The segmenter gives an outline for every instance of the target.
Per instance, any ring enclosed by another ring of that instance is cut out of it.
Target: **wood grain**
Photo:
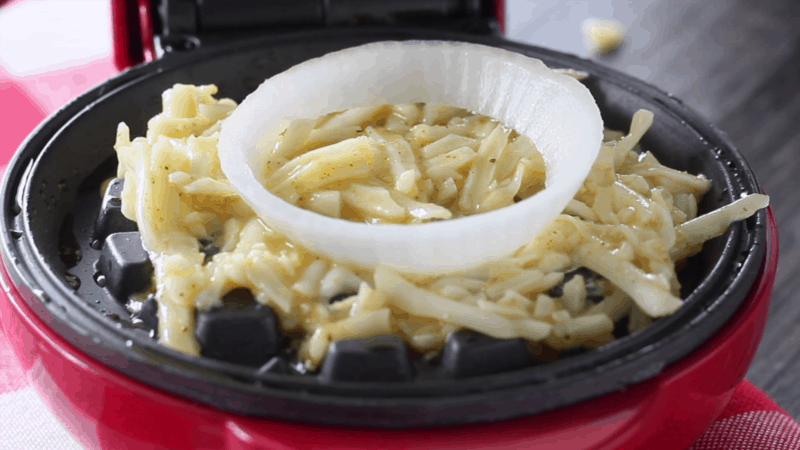
[[[645,79],[681,98],[727,133],[752,166],[762,186],[770,196],[779,229],[781,258],[766,330],[748,377],[795,417],[800,419],[800,301],[797,294],[800,290],[800,202],[800,175],[797,170],[800,157],[800,2],[770,0],[754,2],[742,0],[738,1],[676,2],[663,1],[654,4],[642,15],[640,26],[655,30],[648,45],[639,50],[621,48],[621,54],[602,59],[608,64],[621,70],[628,70],[629,66],[646,66],[650,73]]]

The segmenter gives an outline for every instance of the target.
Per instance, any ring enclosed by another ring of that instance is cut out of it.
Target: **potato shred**
[[[699,217],[697,206],[710,184],[706,178],[667,168],[637,144],[654,120],[647,110],[635,113],[629,134],[607,131],[593,169],[564,211],[531,241],[511,255],[486,264],[444,274],[401,274],[383,265],[371,270],[344,264],[301,248],[270,227],[243,201],[221,171],[217,148],[221,123],[236,107],[234,101],[215,99],[216,87],[177,85],[163,94],[163,112],[149,121],[147,135],[131,140],[127,126],[120,123],[115,146],[120,163],[117,176],[125,179],[122,212],[137,223],[155,267],[153,287],[159,304],[159,341],[164,345],[196,356],[200,350],[194,334],[195,312],[206,309],[236,287],[250,289],[258,302],[271,306],[280,317],[283,331],[302,334],[299,357],[313,370],[322,362],[331,341],[395,333],[420,354],[439,352],[450,333],[465,327],[498,338],[522,337],[538,349],[544,345],[560,350],[581,346],[594,347],[613,341],[614,324],[627,316],[631,333],[646,327],[653,318],[671,314],[681,306],[675,264],[700,251],[702,242],[723,233],[732,221],[748,217],[767,204],[768,198],[757,193]],[[491,119],[444,105],[399,104],[352,110],[288,123],[277,145],[262,160],[268,186],[286,200],[324,215],[378,223],[415,223],[446,219],[500,208],[535,194],[543,188],[544,166],[534,143]],[[602,276],[602,300],[590,301],[582,274],[564,283],[565,274],[583,266]],[[200,250],[199,241],[214,241],[221,250],[208,261]],[[332,297],[353,294],[330,305]],[[561,297],[552,294],[560,286]]]
[[[505,207],[532,196],[545,187],[545,161],[531,140],[487,117],[471,113],[464,109],[440,104],[402,104],[355,108],[340,114],[327,115],[317,120],[303,119],[292,122],[274,148],[262,162],[263,177],[267,188],[286,201],[327,216],[374,224],[393,223],[415,224],[461,217]]]

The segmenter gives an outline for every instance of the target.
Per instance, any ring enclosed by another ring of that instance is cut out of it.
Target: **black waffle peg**
[[[411,380],[414,375],[405,344],[398,338],[394,336],[377,337],[337,341],[331,344],[320,372],[320,379],[324,382],[336,382],[340,381],[355,382],[398,382]]]
[[[151,279],[153,272],[153,268],[146,251],[142,246],[141,237],[138,232],[125,232],[110,234],[104,243],[98,265],[98,269],[105,279],[105,285],[110,293],[120,301],[125,301],[129,295],[142,291],[151,286]]]
[[[104,194],[99,214],[94,226],[93,232],[91,236],[92,241],[98,241],[102,242],[107,236],[113,233],[138,231],[137,224],[124,216],[121,210],[121,196],[124,185],[124,179],[120,178],[114,178],[108,185]]]
[[[246,303],[237,297],[236,301],[218,303],[199,313],[196,326],[196,336],[201,346],[201,355],[208,357],[237,364],[255,367],[262,366],[280,351],[283,341],[279,326],[278,318],[272,308],[253,301]]]
[[[477,332],[466,330],[460,330],[450,335],[443,350],[442,361],[442,366],[445,373],[455,378],[465,378],[521,369],[533,365],[535,361],[529,350],[526,342],[523,338],[509,339],[496,339]]]

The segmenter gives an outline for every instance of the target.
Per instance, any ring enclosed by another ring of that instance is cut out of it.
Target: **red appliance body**
[[[310,450],[323,448],[446,449],[487,449],[526,448],[572,450],[582,449],[605,450],[624,448],[663,449],[685,449],[719,416],[752,361],[764,329],[778,261],[778,235],[771,209],[768,214],[767,254],[760,273],[744,305],[719,333],[697,350],[653,378],[626,389],[588,401],[541,414],[491,424],[399,430],[362,429],[314,425],[235,415],[156,390],[117,372],[81,352],[53,331],[23,300],[17,286],[12,283],[4,267],[0,271],[4,296],[0,301],[0,320],[30,383],[81,444],[91,449],[186,449],[193,448]],[[130,34],[122,23],[128,1],[114,0],[116,61],[120,69],[153,57],[152,24],[148,22],[150,1],[138,0],[135,11],[141,35]],[[122,36],[143,38],[143,45],[131,54],[131,42]],[[503,11],[504,1],[498,1],[496,10]]]
[[[769,211],[767,254],[759,277],[743,307],[719,333],[702,347],[656,377],[619,392],[543,414],[491,424],[404,430],[382,430],[330,427],[246,417],[227,413],[155,390],[108,368],[77,350],[49,328],[24,302],[6,272],[2,270],[2,283],[5,299],[0,302],[0,318],[30,382],[79,441],[89,449],[151,448],[161,449],[218,448],[229,450],[308,450],[325,448],[440,449],[501,449],[526,448],[572,450],[584,449],[607,450],[624,448],[671,449],[687,448],[713,421],[729,401],[735,387],[744,377],[757,349],[765,324],[778,261],[778,237],[773,214]]]

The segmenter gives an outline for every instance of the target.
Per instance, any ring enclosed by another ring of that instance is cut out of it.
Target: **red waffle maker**
[[[0,319],[32,384],[78,440],[87,448],[224,449],[411,448],[440,449],[540,448],[547,449],[685,449],[721,412],[750,365],[763,331],[778,260],[777,230],[770,209],[731,226],[725,235],[710,241],[680,272],[685,304],[675,315],[657,320],[648,328],[598,349],[570,352],[556,361],[489,375],[453,379],[420,361],[413,381],[356,383],[322,378],[314,373],[271,373],[203,357],[191,357],[159,346],[149,331],[131,321],[131,313],[96,280],[99,249],[91,237],[101,206],[99,184],[115,174],[116,160],[112,147],[117,123],[128,122],[133,135],[143,135],[147,120],[160,111],[160,93],[175,83],[218,84],[221,96],[240,101],[266,78],[304,60],[347,47],[380,40],[432,39],[466,41],[495,46],[541,59],[552,67],[569,67],[590,73],[585,83],[597,99],[607,128],[627,129],[632,113],[643,107],[654,112],[657,120],[642,142],[667,165],[710,177],[713,186],[699,208],[704,213],[760,189],[750,168],[726,137],[678,100],[640,81],[580,58],[504,40],[496,31],[503,4],[461,0],[374,2],[363,0],[300,0],[278,2],[162,0],[156,7],[149,2],[114,2],[117,61],[124,66],[140,63],[72,101],[45,121],[20,147],[3,176],[0,239],[4,267],[1,279],[6,298],[0,301]]]

